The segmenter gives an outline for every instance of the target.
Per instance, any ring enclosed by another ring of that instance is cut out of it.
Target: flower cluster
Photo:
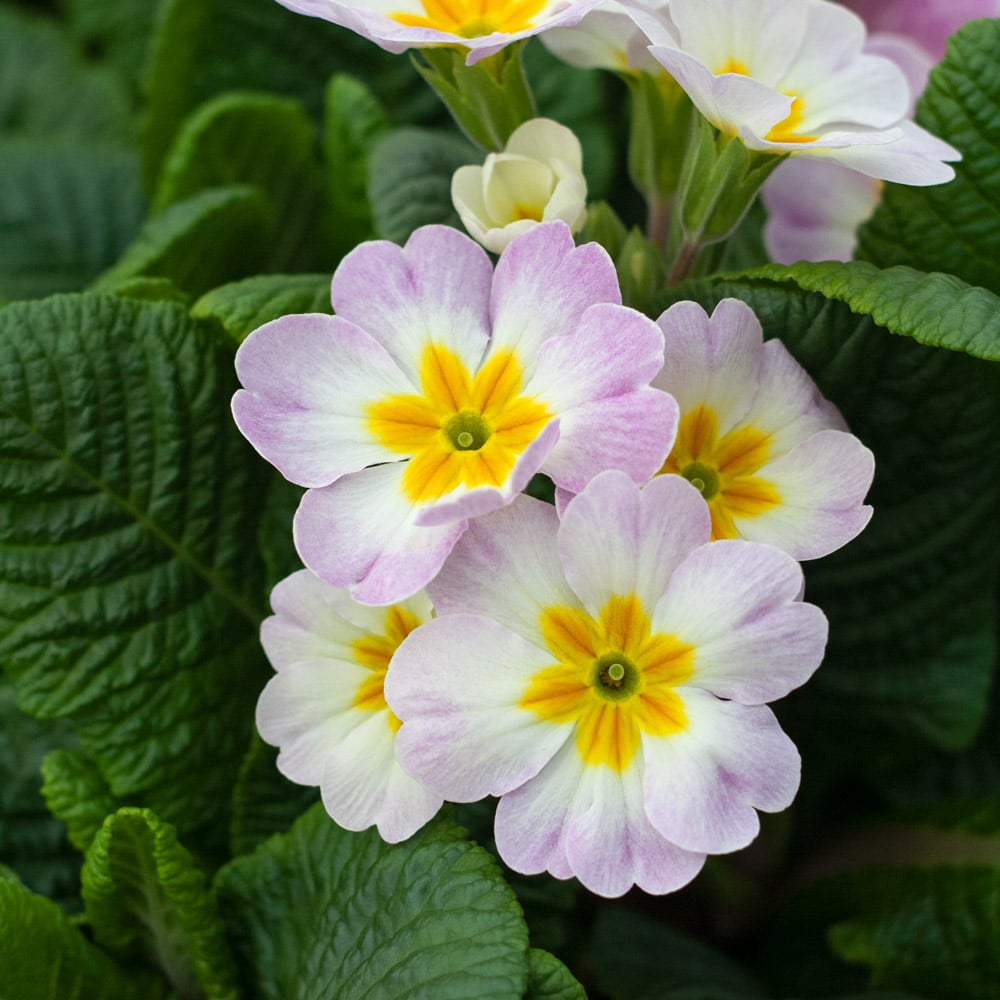
[[[471,237],[441,225],[416,229],[404,245],[367,241],[345,256],[332,278],[333,314],[286,315],[255,330],[238,349],[234,419],[256,450],[305,491],[294,519],[294,542],[306,569],[278,584],[261,637],[276,672],[257,704],[260,735],[280,748],[278,766],[292,781],[319,786],[329,815],[348,830],[375,826],[389,842],[407,838],[443,803],[498,797],[494,831],[499,855],[517,871],[576,878],[600,895],[673,891],[694,878],[708,854],[738,850],[755,838],[760,813],[785,809],[799,786],[799,756],[768,706],[805,682],[821,663],[828,627],[822,610],[805,601],[801,561],[827,556],[864,530],[874,458],[780,340],[769,339],[745,302],[723,298],[710,315],[696,302],[678,301],[654,318],[624,305],[617,261],[598,242],[573,240],[587,219],[582,145],[564,125],[511,110],[532,105],[509,44],[546,29],[550,50],[580,66],[609,68],[625,76],[636,102],[629,167],[650,208],[647,247],[672,282],[691,272],[705,247],[730,233],[776,165],[820,160],[855,178],[934,184],[950,179],[957,152],[910,121],[919,67],[899,67],[885,39],[867,43],[861,18],[828,0],[679,0],[549,3],[521,0],[475,3],[280,0],[290,8],[352,27],[391,51],[425,48],[421,71],[469,133],[493,143],[482,165],[462,167],[452,178],[452,201]],[[833,193],[802,185],[830,213],[853,195],[837,180]],[[665,169],[655,159],[674,141],[689,142]]]

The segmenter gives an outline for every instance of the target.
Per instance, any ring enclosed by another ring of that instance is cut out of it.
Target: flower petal
[[[645,810],[654,828],[669,840],[689,850],[722,853],[739,849],[752,841],[760,830],[756,808],[771,813],[789,806],[799,785],[800,755],[767,706],[747,706],[719,700],[697,689],[681,688],[689,724],[684,731],[659,738],[643,734]]]
[[[524,369],[525,383],[530,383],[539,346],[545,341],[574,331],[586,309],[597,303],[608,302],[620,304],[621,296],[614,265],[604,249],[594,242],[576,248],[569,228],[561,221],[540,224],[511,243],[501,256],[494,275],[490,311],[493,333],[490,352],[505,349],[515,351]]]
[[[398,459],[369,432],[365,418],[366,405],[386,395],[410,390],[405,377],[389,355],[365,331],[339,317],[315,314],[286,316],[258,328],[242,344],[236,355],[236,370],[243,387],[233,397],[233,412],[237,425],[253,446],[289,480],[305,486],[324,486],[343,475],[374,463]]]
[[[349,733],[326,760],[320,783],[322,799],[327,812],[344,830],[361,831],[375,824],[383,840],[393,844],[407,839],[435,815],[443,801],[404,771],[395,758],[394,738],[386,710],[366,713],[369,717]]]
[[[558,549],[568,582],[593,617],[597,618],[611,596],[638,595],[648,615],[662,597],[672,573],[694,549],[710,540],[710,516],[706,505],[696,489],[679,476],[658,476],[641,490],[623,473],[611,470],[596,477],[565,509],[559,530]]]
[[[477,368],[489,337],[488,307],[492,277],[492,265],[482,248],[466,235],[448,226],[427,226],[415,230],[403,248],[386,241],[363,242],[342,260],[332,279],[332,300],[336,313],[368,331],[388,352],[417,388],[420,384],[420,367],[424,349],[430,341],[452,351],[470,371]]]
[[[403,722],[396,741],[397,756],[403,767],[427,786],[451,801],[466,802],[511,791],[538,773],[570,735],[572,723],[549,723],[519,704],[534,674],[552,663],[552,656],[493,620],[474,615],[456,614],[439,617],[410,633],[397,650],[386,679],[385,694],[390,708]]]
[[[738,540],[720,540],[698,548],[674,571],[663,597],[651,615],[653,628],[694,647],[694,671],[690,683],[721,697],[747,704],[758,704],[779,698],[806,681],[821,662],[827,637],[827,619],[817,607],[800,601],[803,588],[802,570],[792,558],[774,547]]]
[[[355,600],[368,604],[392,604],[411,596],[433,578],[467,525],[463,520],[435,527],[421,527],[415,523],[417,508],[403,495],[402,480],[405,464],[396,462],[370,468],[342,478],[327,488],[307,491],[296,512],[293,527],[296,548],[305,565],[325,581],[337,586],[349,587]]]

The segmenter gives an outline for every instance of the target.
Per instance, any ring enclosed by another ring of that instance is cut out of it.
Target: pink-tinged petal
[[[490,335],[488,310],[493,268],[484,250],[466,235],[448,226],[426,226],[414,231],[403,248],[386,241],[363,242],[342,260],[332,279],[332,300],[336,313],[368,331],[385,348],[417,388],[422,351],[430,341],[451,349],[471,371],[477,368]]]
[[[496,811],[495,836],[498,852],[510,868],[529,875],[545,871],[560,879],[575,875],[587,889],[605,897],[618,897],[635,885],[651,893],[669,893],[688,883],[702,867],[705,855],[683,851],[656,832],[643,812],[640,768],[636,766],[621,774],[604,767],[585,767],[573,742],[569,740],[537,776],[502,798]]]
[[[933,67],[936,61],[924,48],[915,41],[902,35],[885,33],[870,35],[865,47],[865,51],[890,60],[902,70],[906,77],[911,96],[911,102],[907,113],[912,116],[917,101],[926,87],[930,71]]]
[[[467,525],[463,520],[432,528],[415,524],[416,509],[403,493],[401,482],[406,463],[389,463],[343,477],[327,488],[306,491],[294,518],[293,531],[296,548],[306,566],[324,580],[336,586],[349,587],[352,597],[363,604],[393,604],[414,594],[432,580]]]
[[[587,308],[595,304],[608,302],[620,305],[621,295],[614,266],[606,251],[595,242],[576,247],[568,226],[560,220],[541,224],[512,241],[498,261],[494,277],[490,312],[493,332],[490,350],[506,349],[515,351],[525,370],[525,381],[530,382],[538,349],[545,340],[574,332]]]
[[[541,616],[545,608],[554,605],[577,607],[578,601],[566,581],[555,544],[559,520],[553,506],[523,495],[508,507],[472,522],[435,579],[429,586],[438,616],[466,612],[490,617],[543,649],[547,647],[541,629]]]
[[[698,491],[680,476],[658,476],[640,490],[623,472],[609,471],[595,478],[566,508],[559,528],[558,549],[568,582],[593,617],[597,618],[611,596],[637,594],[649,614],[663,595],[672,573],[695,548],[708,542],[711,532],[709,511]]]
[[[304,785],[319,785],[325,760],[348,733],[364,719],[366,712],[352,707],[358,689],[370,672],[352,661],[325,658],[321,660],[297,662],[272,677],[262,691],[256,707],[256,724],[261,737],[269,744],[280,747],[277,763],[279,771],[291,780]]]
[[[457,614],[441,616],[413,631],[398,648],[386,677],[385,695],[390,708],[403,722],[396,741],[397,756],[404,769],[449,801],[466,802],[510,791],[536,775],[572,733],[572,723],[551,723],[519,705],[534,675],[552,663],[552,656],[491,619],[473,615]]]
[[[777,546],[798,560],[819,558],[840,548],[861,532],[872,516],[872,507],[862,504],[874,477],[874,456],[855,436],[838,430],[822,430],[761,469],[758,475],[773,486],[783,499],[756,518],[736,518],[737,529],[744,538]]]
[[[272,591],[271,602],[275,614],[265,619],[261,626],[261,642],[273,667],[279,671],[296,662],[326,658],[353,660],[353,643],[365,633],[381,631],[385,611],[359,606],[351,600],[346,590],[330,586],[307,570],[301,570],[282,580]]]
[[[762,346],[757,395],[741,422],[769,435],[768,445],[771,455],[781,455],[819,431],[829,429],[846,430],[846,425],[838,409],[823,396],[816,384],[780,341],[771,339]]]
[[[799,260],[833,260],[846,261],[852,259],[856,248],[858,226],[870,217],[881,197],[881,185],[879,181],[830,160],[793,157],[780,164],[763,186],[760,196],[769,216],[763,234],[769,257],[778,263],[791,264]]]
[[[582,405],[562,415],[563,434],[541,470],[560,486],[575,492],[581,491],[593,477],[610,469],[622,470],[636,483],[645,482],[661,468],[674,443],[679,419],[677,404],[671,396],[651,388],[643,388],[631,393]]]
[[[661,600],[652,613],[652,630],[673,636],[694,647],[694,673],[689,683],[719,696],[747,704],[758,704],[779,698],[806,681],[822,661],[827,635],[827,619],[817,607],[799,601],[804,586],[801,568],[790,556],[773,547],[739,540],[720,540],[696,549],[673,574]]]
[[[956,176],[954,170],[946,161],[961,161],[961,153],[949,144],[937,138],[914,123],[905,120],[898,123],[895,130],[901,132],[900,137],[889,143],[874,145],[846,145],[842,148],[832,149],[823,154],[844,165],[874,178],[915,186],[929,186],[948,182]],[[805,147],[799,155],[810,155],[810,150]]]
[[[682,301],[670,307],[656,321],[664,335],[664,365],[652,384],[673,395],[684,414],[703,404],[715,410],[721,430],[736,425],[748,411],[757,392],[763,339],[760,323],[750,307],[738,299],[724,299],[716,305],[711,317],[696,302]]]
[[[416,515],[416,524],[421,525],[443,525],[461,519],[476,518],[508,504],[521,493],[542,466],[560,438],[562,421],[556,419],[549,422],[538,436],[519,457],[512,470],[508,481],[502,489],[483,487],[472,489],[462,487],[448,494],[440,500],[422,507]]]
[[[655,829],[672,842],[692,851],[723,853],[743,848],[755,838],[760,828],[756,810],[775,812],[788,807],[797,791],[800,777],[800,757],[767,706],[747,706],[720,700],[696,689],[681,688],[689,724],[686,730],[662,738],[643,734],[645,811]]]
[[[359,831],[375,825],[383,839],[390,843],[397,843],[411,836],[435,815],[443,801],[406,773],[396,761],[394,747],[395,738],[389,722],[388,710],[364,713],[369,716],[351,731],[327,758],[320,783],[322,799],[328,814],[345,830]]]
[[[367,430],[364,416],[366,405],[389,394],[412,391],[405,377],[384,349],[361,329],[343,319],[322,314],[305,314],[282,317],[255,330],[238,349],[235,362],[237,374],[244,388],[233,397],[233,412],[237,425],[253,446],[289,480],[305,486],[324,486],[344,474],[374,463],[398,459]]]

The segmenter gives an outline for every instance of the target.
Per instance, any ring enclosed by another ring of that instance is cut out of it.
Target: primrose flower
[[[661,472],[684,476],[700,491],[710,510],[713,539],[742,538],[775,545],[799,560],[818,558],[844,545],[865,527],[873,510],[862,503],[874,476],[873,454],[850,432],[836,408],[821,395],[815,384],[779,340],[763,341],[762,327],[750,307],[736,299],[723,299],[710,317],[696,302],[678,302],[656,320],[665,334],[665,365],[653,384],[674,394],[682,417],[675,442]]]
[[[468,48],[467,64],[471,65],[514,42],[554,27],[574,25],[601,0],[450,0],[446,3],[441,0],[277,0],[284,6],[299,13],[324,19],[352,30],[390,52],[398,53],[410,48],[438,45],[453,45]]]
[[[305,565],[334,586],[346,586],[363,603],[389,604],[408,596],[431,580],[472,518],[510,502],[539,470],[573,493],[604,468],[622,468],[638,482],[650,477],[664,461],[676,428],[677,403],[648,384],[662,364],[662,333],[650,319],[621,305],[617,276],[608,254],[595,243],[576,247],[565,223],[540,224],[508,245],[494,270],[486,252],[461,232],[443,225],[419,228],[402,247],[381,240],[360,245],[343,259],[332,280],[334,315],[289,315],[258,328],[238,349],[235,368],[244,387],[232,400],[236,423],[258,451],[292,481],[307,487],[294,521],[295,542]]]
[[[681,85],[703,116],[722,133],[739,138],[748,148],[769,153],[832,160],[873,177],[914,185],[930,185],[950,180],[955,172],[942,161],[960,159],[959,153],[906,118],[911,96],[904,72],[890,60],[864,51],[865,26],[859,17],[839,4],[820,0],[670,0],[669,18],[657,17],[641,6],[628,8],[653,42],[650,52]]]
[[[273,615],[261,624],[261,642],[277,673],[261,692],[256,711],[257,728],[265,741],[280,748],[278,770],[298,784],[319,786],[326,810],[339,825],[354,832],[376,824],[382,838],[391,844],[408,838],[435,814],[443,801],[402,770],[395,757],[395,738],[401,722],[388,708],[383,692],[385,678],[399,644],[411,631],[431,617],[431,602],[423,592],[402,603],[384,609],[357,605],[344,590],[328,586],[307,571],[300,571],[280,582],[272,592]]]
[[[516,237],[544,221],[563,220],[575,234],[581,229],[586,219],[587,184],[582,171],[582,151],[579,140],[571,130],[553,120],[541,118],[525,122],[511,134],[503,152],[489,154],[482,166],[461,166],[453,175],[451,191],[454,206],[471,236],[493,253],[499,253]]]
[[[618,896],[635,884],[652,894],[674,891],[698,874],[707,853],[730,852],[748,844],[760,829],[756,810],[778,811],[790,804],[799,782],[799,756],[766,704],[804,682],[821,661],[828,628],[822,611],[799,600],[803,585],[800,565],[773,547],[735,540],[711,543],[709,511],[695,490],[680,477],[658,477],[641,489],[614,470],[599,475],[568,506],[560,523],[554,507],[526,497],[472,525],[430,589],[440,616],[402,643],[386,685],[387,702],[403,721],[396,748],[403,765],[445,798],[459,802],[499,795],[494,834],[500,856],[516,871],[577,878],[598,895]]]
[[[858,227],[871,216],[882,197],[882,183],[835,163],[808,159],[793,159],[781,164],[763,185],[760,196],[769,215],[762,234],[771,259],[788,265],[798,260],[851,260],[855,253]],[[1000,14],[1000,0],[948,0],[947,4],[931,0],[853,0],[849,4],[875,33],[870,36],[864,50],[892,60],[905,72],[912,96],[909,114],[926,86],[930,69],[943,55],[947,36],[971,18]]]

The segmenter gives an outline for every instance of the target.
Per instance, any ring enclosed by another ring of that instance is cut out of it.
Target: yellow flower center
[[[804,114],[804,103],[802,98],[792,95],[787,95],[793,97],[791,108],[787,117],[773,126],[764,137],[768,140],[775,142],[798,143],[814,142],[818,137],[814,135],[801,135],[796,132],[801,127]]]
[[[412,457],[403,476],[403,491],[412,502],[433,502],[459,487],[503,486],[520,456],[553,416],[544,405],[521,394],[522,368],[513,352],[497,351],[473,377],[460,359],[446,347],[430,343],[423,353],[420,373],[422,395],[392,395],[368,407],[367,428],[388,449]]]
[[[557,723],[574,722],[577,748],[586,765],[605,766],[622,773],[640,750],[642,732],[660,737],[684,730],[688,723],[683,702],[674,689],[693,673],[694,648],[672,636],[651,633],[651,623],[638,596],[612,596],[596,621],[584,610],[560,606],[546,607],[541,616],[541,628],[547,645],[559,662],[536,673],[518,704],[545,720]]]
[[[675,444],[660,472],[682,475],[701,491],[710,508],[712,523],[712,540],[738,537],[735,519],[757,517],[781,502],[781,497],[774,485],[756,474],[770,456],[770,435],[752,426],[737,428],[720,437],[717,416],[709,407],[699,406],[682,416]]]
[[[467,38],[480,37],[498,32],[509,34],[531,29],[540,12],[547,6],[548,0],[422,0],[423,15],[399,12],[388,15],[394,20],[406,26],[429,28]]]
[[[385,677],[392,657],[403,639],[421,623],[412,612],[398,605],[386,608],[384,631],[382,635],[369,634],[353,643],[354,658],[357,663],[371,672],[362,682],[356,691],[353,703],[355,707],[371,711],[387,710],[390,729],[395,733],[403,723],[388,707],[384,694]]]

